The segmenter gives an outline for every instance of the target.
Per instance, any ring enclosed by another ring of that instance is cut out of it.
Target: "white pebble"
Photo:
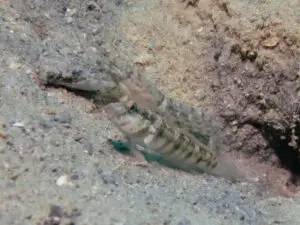
[[[60,186],[67,185],[73,185],[73,184],[69,179],[68,174],[67,176],[66,174],[61,176],[57,179],[56,184],[56,185]]]

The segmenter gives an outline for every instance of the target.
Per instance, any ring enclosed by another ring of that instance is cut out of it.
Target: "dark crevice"
[[[248,119],[243,122],[243,124],[247,124],[251,125],[255,128],[260,131],[262,135],[269,145],[274,151],[276,155],[279,159],[281,163],[282,167],[288,169],[292,174],[291,183],[295,183],[299,180],[300,176],[300,154],[299,150],[291,146],[290,145],[291,138],[292,132],[290,128],[284,129],[275,129],[272,123],[269,123],[265,121],[261,121],[253,119]]]
[[[94,91],[80,90],[75,88],[67,87],[63,85],[55,84],[43,84],[44,87],[49,88],[53,87],[54,88],[63,88],[70,92],[74,93],[75,95],[80,96],[96,103],[107,104],[111,103],[112,102],[116,102],[119,100],[113,96],[100,96],[98,91]]]

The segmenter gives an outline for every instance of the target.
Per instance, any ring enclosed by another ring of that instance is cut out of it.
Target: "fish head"
[[[132,137],[143,136],[147,133],[150,126],[150,121],[145,118],[134,110],[134,105],[131,106],[126,103],[122,102],[118,102],[116,103],[111,103],[103,107],[103,110],[105,114],[112,123],[122,132],[126,135]]]

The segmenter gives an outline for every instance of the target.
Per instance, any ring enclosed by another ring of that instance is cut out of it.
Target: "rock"
[[[57,179],[56,184],[56,185],[61,186],[68,185],[72,186],[74,185],[70,180],[68,176],[68,174],[67,176],[66,174],[61,176]]]
[[[63,111],[59,113],[58,112],[54,119],[56,121],[62,123],[66,123],[70,124],[72,120],[72,118],[71,114],[67,111]]]
[[[262,41],[261,44],[263,47],[269,48],[273,48],[277,46],[280,40],[278,37],[274,36],[275,37],[270,37]]]
[[[57,205],[51,205],[50,208],[49,217],[59,217],[59,218],[63,216],[63,211],[61,207]]]
[[[257,52],[255,51],[247,51],[247,57],[250,61],[254,61],[257,57]]]
[[[59,225],[61,221],[61,217],[63,217],[63,213],[64,213],[61,207],[57,205],[51,205],[50,209],[49,216],[51,223],[51,224],[55,225]]]

